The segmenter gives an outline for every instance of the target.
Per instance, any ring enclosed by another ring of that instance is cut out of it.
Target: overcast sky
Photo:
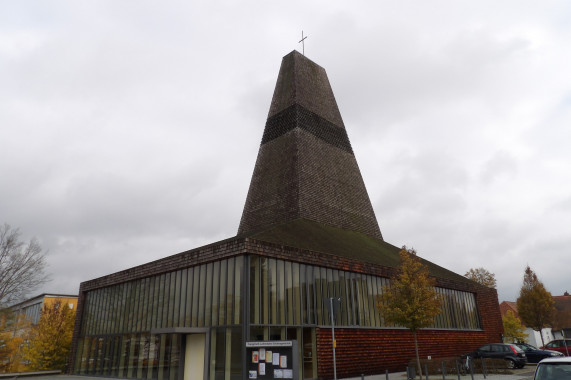
[[[1,1],[0,5],[0,220],[20,229],[26,239],[36,236],[47,253],[52,282],[35,292],[77,293],[81,282],[236,235],[282,57],[295,49],[301,52],[301,32],[307,35],[305,55],[326,69],[385,240],[397,246],[414,247],[422,257],[461,274],[472,268],[482,266],[497,275],[499,300],[516,300],[526,265],[530,265],[554,296],[569,290],[571,235],[571,3],[567,1],[247,1],[190,0],[182,1]]]

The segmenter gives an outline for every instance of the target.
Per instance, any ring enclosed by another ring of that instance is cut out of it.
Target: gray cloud
[[[571,78],[568,72],[570,28],[566,19],[568,3],[484,2],[469,5],[447,1],[428,4],[411,2],[376,4],[360,1],[345,4],[328,2],[276,4],[254,2],[149,2],[90,1],[78,3],[13,2],[2,4],[0,14],[0,146],[0,221],[20,227],[27,236],[37,236],[47,250],[53,280],[45,291],[76,293],[79,282],[235,235],[237,229],[282,56],[298,48],[302,28],[307,36],[306,55],[326,68],[385,238],[392,244],[414,246],[422,256],[459,273],[482,265],[497,275],[500,299],[515,300],[526,264],[532,267],[555,295],[567,290],[565,261],[571,222],[569,205],[571,152],[566,147],[569,137]]]

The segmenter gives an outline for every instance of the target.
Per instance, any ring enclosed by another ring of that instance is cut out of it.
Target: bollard
[[[441,365],[442,379],[445,380],[446,376],[446,368],[444,360],[443,362],[442,360]]]
[[[387,380],[389,380],[389,371],[387,370],[385,371],[386,379]]]
[[[361,380],[364,380],[364,374],[361,374]]]
[[[473,360],[469,355],[467,358],[469,369],[470,369],[471,379],[474,380],[474,375]]]
[[[428,380],[428,366],[426,362],[424,367],[425,371],[425,379]]]
[[[460,380],[460,373],[459,362],[460,361],[456,360],[456,364],[457,374],[458,380]]]

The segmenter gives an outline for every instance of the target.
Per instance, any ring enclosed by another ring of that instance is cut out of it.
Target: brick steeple
[[[304,219],[335,227],[367,234],[382,240],[381,233],[327,76],[324,69],[295,50],[283,58],[243,213],[238,232],[239,235],[252,233],[300,219]]]

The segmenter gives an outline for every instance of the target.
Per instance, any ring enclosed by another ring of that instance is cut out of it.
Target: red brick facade
[[[335,330],[337,375],[338,378],[353,377],[383,373],[386,370],[393,371],[404,371],[408,362],[415,357],[413,335],[408,329],[378,329],[340,328]],[[429,355],[434,359],[461,355],[489,342],[500,342],[503,331],[503,327],[497,299],[497,292],[493,289],[479,293],[477,297],[483,331],[447,330],[421,330],[417,332],[419,348],[419,356],[425,360]],[[317,328],[318,376],[321,379],[333,378],[333,364],[331,334],[331,328]]]

